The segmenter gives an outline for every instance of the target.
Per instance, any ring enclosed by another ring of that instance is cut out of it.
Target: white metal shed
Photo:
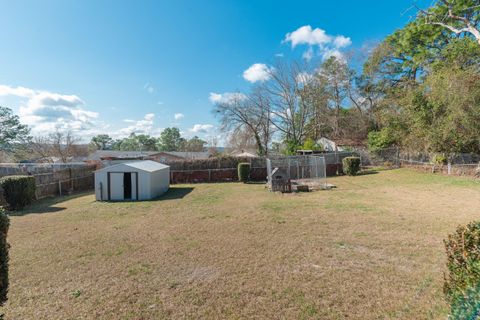
[[[147,160],[127,163],[123,163],[103,168],[95,172],[95,190],[96,200],[105,201],[124,201],[147,200],[158,197],[169,189],[170,173],[170,167],[154,161]]]

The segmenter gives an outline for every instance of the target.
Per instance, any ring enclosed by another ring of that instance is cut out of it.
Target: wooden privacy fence
[[[68,194],[72,192],[94,190],[94,172],[97,168],[93,165],[57,166],[40,165],[36,166],[14,165],[0,165],[0,176],[15,175],[30,175],[35,177],[36,185],[36,199]],[[0,187],[0,203],[4,203],[3,192]]]
[[[218,169],[208,169],[186,170],[170,170],[170,182],[174,184],[177,183],[189,183],[212,182],[221,182],[238,181],[238,177],[237,168],[222,168]],[[267,176],[267,172],[266,167],[258,167],[256,168],[251,168],[250,173],[250,180],[255,181],[265,181]]]
[[[216,167],[209,168],[205,166],[201,167],[195,165],[194,161],[188,161],[187,166],[178,161],[171,165],[170,163],[170,180],[171,184],[182,183],[221,182],[238,181],[237,167],[221,167],[222,163],[211,162],[211,164],[215,164],[215,166],[220,166],[220,168]],[[250,181],[266,181],[268,173],[267,174],[266,159],[264,158],[256,158],[249,162],[253,165],[250,170]],[[342,163],[326,163],[326,172],[327,176],[333,176],[342,170]],[[191,169],[182,169],[186,167]],[[246,163],[250,161],[242,161]]]
[[[70,194],[70,193],[78,191],[94,190],[94,174],[95,166],[87,168],[64,169],[48,173],[36,174],[34,175],[36,182],[36,195],[37,199],[53,196]]]

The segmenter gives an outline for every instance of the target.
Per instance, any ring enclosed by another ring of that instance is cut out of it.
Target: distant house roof
[[[168,154],[185,159],[205,159],[209,158],[210,154],[209,152],[187,152],[173,151],[169,151],[167,152],[162,152],[167,154]],[[156,152],[156,154],[158,154],[163,153],[161,152]]]
[[[205,159],[209,158],[210,154],[209,152],[188,152],[166,151],[124,151],[102,150],[97,150],[85,158],[83,156],[81,160],[87,161],[88,160],[92,161],[109,160],[130,160],[137,160],[146,159],[155,156],[160,156],[163,154],[172,156],[181,159]]]
[[[145,161],[140,161],[125,163],[118,164],[103,168],[96,171],[103,171],[108,169],[109,171],[117,167],[125,166],[137,169],[148,172],[154,172],[162,169],[169,168],[169,166],[161,163],[149,160],[143,160]]]
[[[234,154],[235,157],[239,157],[256,158],[257,156],[258,155],[248,152],[245,151],[237,154]]]
[[[350,139],[334,138],[330,139],[325,137],[323,137],[318,140],[318,142],[324,147],[325,151],[342,151],[345,149],[342,147],[358,147],[365,146],[365,142],[363,140],[359,139]]]
[[[238,157],[258,157],[256,151],[252,150],[247,150],[244,149],[240,150],[235,150],[231,152],[230,153],[231,156]]]
[[[158,151],[123,151],[103,150],[96,150],[95,152],[86,157],[86,160],[100,160],[112,158],[119,159],[142,159],[148,156],[158,153]]]

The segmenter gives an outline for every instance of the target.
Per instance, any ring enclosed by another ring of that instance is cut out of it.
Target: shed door
[[[124,200],[124,174],[122,173],[116,173],[112,172],[111,174],[110,172],[110,200]]]
[[[131,175],[131,200],[139,200],[137,199],[138,195],[138,187],[137,183],[138,179],[138,173],[136,172],[132,172]]]

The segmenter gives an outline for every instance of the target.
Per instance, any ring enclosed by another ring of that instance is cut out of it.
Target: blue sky
[[[262,81],[262,68],[271,66],[278,59],[299,59],[311,53],[314,61],[321,60],[325,52],[337,51],[343,54],[378,41],[406,23],[414,12],[403,13],[412,5],[412,0],[394,1],[256,1],[250,0],[224,1],[67,1],[19,1],[0,1],[0,104],[11,108],[32,128],[34,134],[45,134],[54,129],[70,130],[87,140],[92,134],[105,133],[118,137],[133,131],[157,135],[164,127],[177,126],[187,136],[198,135],[207,139],[219,135],[218,124],[211,112],[213,98],[221,99],[225,93],[248,89],[255,80]],[[243,73],[255,64],[248,74]]]

